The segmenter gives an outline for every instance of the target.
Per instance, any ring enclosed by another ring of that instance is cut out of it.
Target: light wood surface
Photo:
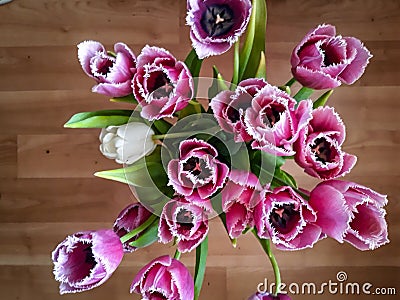
[[[184,24],[186,1],[166,0],[92,0],[15,0],[0,8],[0,291],[0,299],[38,300],[43,299],[140,299],[135,295],[129,295],[129,286],[138,269],[154,257],[175,251],[172,246],[155,245],[126,256],[121,266],[107,283],[95,290],[75,295],[58,296],[58,285],[53,279],[50,253],[65,236],[80,230],[106,228],[110,226],[120,210],[134,199],[128,186],[92,177],[95,171],[118,167],[114,162],[103,157],[98,150],[98,130],[66,130],[61,126],[75,112],[127,106],[109,103],[106,97],[90,93],[93,82],[83,74],[76,57],[76,44],[86,39],[99,40],[110,48],[114,42],[125,41],[137,54],[145,44],[162,46],[183,60],[190,48],[188,29]],[[296,295],[292,299],[399,299],[400,287],[400,209],[399,198],[400,166],[399,161],[400,121],[400,0],[269,0],[268,8],[267,49],[268,79],[272,84],[282,84],[290,78],[289,59],[292,49],[308,30],[321,23],[333,23],[341,35],[361,38],[374,56],[363,77],[354,86],[338,88],[330,100],[342,117],[347,127],[347,138],[344,149],[358,156],[358,164],[346,179],[367,185],[389,196],[388,215],[390,244],[371,252],[361,252],[347,244],[342,245],[330,239],[325,239],[309,250],[291,253],[275,251],[285,282],[326,282],[336,279],[337,272],[345,270],[351,282],[370,282],[376,287],[397,287],[397,296],[359,295]],[[208,266],[201,299],[246,299],[266,277],[271,282],[273,278],[269,264],[252,235],[240,237],[237,249],[232,248],[219,220],[212,220]],[[202,75],[211,76],[211,65],[216,63],[227,79],[231,76],[232,52],[206,61]],[[287,169],[294,174],[303,187],[312,188],[316,182],[293,164],[288,164]],[[195,257],[191,254],[181,258],[193,272]]]

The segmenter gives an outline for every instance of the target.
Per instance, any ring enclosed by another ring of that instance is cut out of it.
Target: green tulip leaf
[[[152,244],[158,240],[158,219],[159,221],[158,217],[146,230],[142,232],[140,236],[134,241],[129,244],[131,246],[139,248],[143,248],[148,246]]]
[[[262,51],[261,50],[260,56],[260,60],[259,65],[256,72],[255,77],[260,78],[266,79],[266,66],[265,53]]]
[[[188,67],[190,71],[193,78],[195,78],[199,76],[201,67],[203,60],[198,58],[198,57],[194,49],[192,49],[186,58],[185,61],[186,66]]]
[[[298,102],[301,102],[299,101],[307,99],[313,94],[314,90],[313,89],[306,87],[302,87],[296,94],[293,98]]]
[[[239,72],[239,78],[238,82],[244,79],[255,77],[257,69],[260,64],[260,53],[265,51],[266,24],[267,22],[267,9],[265,0],[252,0],[252,11],[250,19],[247,30],[246,38],[240,55]]]
[[[115,97],[110,99],[111,102],[118,102],[127,103],[138,104],[138,102],[134,96],[135,95],[131,94],[123,97]]]
[[[206,261],[208,253],[208,236],[206,236],[206,237],[203,241],[196,249],[196,262],[195,269],[194,284],[195,282],[194,291],[194,298],[195,300],[199,299],[199,297],[204,278],[206,266]]]
[[[117,126],[125,124],[131,121],[143,122],[143,120],[138,113],[131,110],[100,110],[102,111],[86,112],[81,112],[74,115],[64,124],[64,127],[69,128],[104,128],[108,126]]]
[[[315,109],[317,108],[325,105],[329,98],[332,94],[334,90],[333,89],[326,92],[317,99],[313,104],[313,108]]]

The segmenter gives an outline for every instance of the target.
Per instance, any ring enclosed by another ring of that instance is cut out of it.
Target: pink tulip
[[[233,239],[239,237],[246,228],[246,226],[250,228],[254,226],[253,213],[254,207],[261,201],[260,196],[261,186],[257,177],[253,174],[246,171],[232,170],[229,175],[228,180],[222,192],[222,208],[226,215],[226,224],[229,236]]]
[[[169,299],[180,300],[193,300],[194,294],[194,281],[186,267],[181,262],[166,255],[155,259],[142,268],[133,280],[130,291],[141,295],[143,300]]]
[[[336,36],[336,30],[334,26],[323,24],[310,31],[296,47],[293,51],[291,59],[292,71],[294,78],[304,86],[315,89],[332,89],[342,84],[340,83],[352,84],[361,77],[372,56],[367,48],[363,45],[361,41],[353,37],[348,37]]]
[[[85,73],[89,76],[96,80],[97,84],[92,89],[91,91],[113,97],[120,97],[132,94],[131,82],[133,77],[136,72],[136,58],[131,49],[125,43],[116,43],[114,46],[115,55],[110,55],[106,50],[102,44],[96,41],[83,41],[78,46],[78,59]]]
[[[181,253],[189,252],[196,248],[206,237],[209,229],[208,224],[208,216],[204,207],[189,202],[182,197],[175,197],[164,206],[160,219],[158,235],[162,243],[169,243],[175,238],[177,242],[177,248]]]
[[[168,170],[169,184],[174,188],[177,193],[195,200],[205,201],[224,185],[229,171],[229,167],[217,159],[218,153],[216,149],[211,145],[204,141],[195,138],[182,141],[179,147],[179,158],[171,160],[168,165]]]
[[[389,242],[388,238],[387,225],[385,219],[386,211],[382,208],[387,202],[387,196],[379,194],[369,188],[355,183],[336,180],[330,180],[319,184],[311,191],[309,203],[317,213],[317,223],[322,229],[324,233],[340,242],[346,241],[361,250],[373,250]]]
[[[235,91],[223,91],[218,94],[211,100],[210,105],[214,113],[215,118],[222,129],[226,131],[234,134],[234,140],[237,142],[248,142],[253,138],[247,133],[244,121],[244,113],[247,108],[250,107],[252,99],[260,89],[267,85],[266,81],[263,79],[255,78],[251,78],[240,82]]]
[[[293,146],[296,151],[295,158],[296,163],[303,168],[306,173],[310,175],[324,180],[331,179],[343,176],[349,172],[355,164],[357,160],[356,156],[344,152],[341,148],[345,138],[345,126],[337,113],[330,107],[321,107],[312,111],[312,118],[307,126],[302,130],[298,139]]]
[[[193,46],[199,58],[202,59],[214,55],[219,55],[229,50],[230,48],[244,32],[250,19],[251,11],[251,4],[250,0],[187,0],[187,7],[188,11],[186,19],[186,23],[191,27],[190,36]]]
[[[323,236],[321,229],[316,223],[317,215],[315,210],[301,196],[294,192],[292,188],[287,186],[278,187],[271,191],[264,189],[261,194],[261,202],[255,207],[254,218],[259,237],[266,239],[271,239],[278,249],[285,250],[298,250],[311,247]]]
[[[268,84],[259,91],[252,100],[251,107],[246,109],[244,120],[247,133],[254,139],[251,145],[254,149],[258,149],[279,156],[289,156],[294,155],[293,144],[298,138],[300,130],[306,126],[308,121],[311,117],[312,104],[310,100],[305,100],[300,102],[296,109],[296,101],[287,94],[276,87]]]
[[[186,107],[193,94],[193,80],[189,70],[183,62],[177,61],[175,57],[165,49],[157,47],[151,47],[147,45],[142,50],[137,59],[137,72],[134,77],[132,83],[133,91],[136,98],[142,107],[141,116],[146,119],[151,120],[160,119],[164,117],[172,117],[174,113]]]
[[[52,258],[54,265],[54,271],[55,279],[60,282],[60,294],[81,292],[92,289],[104,283],[112,274],[121,262],[123,255],[123,248],[119,238],[111,229],[103,230],[79,232],[67,237],[64,241],[60,243],[52,253]]]
[[[138,203],[133,203],[129,205],[124,209],[120,213],[114,223],[113,229],[116,234],[121,237],[143,224],[152,214],[152,213],[145,208],[140,202],[136,202]],[[124,252],[132,252],[136,250],[136,248],[129,245],[132,242],[138,238],[141,235],[139,234],[126,241],[123,245]]]

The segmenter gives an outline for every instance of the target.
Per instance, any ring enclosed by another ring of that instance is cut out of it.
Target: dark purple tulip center
[[[114,61],[108,58],[102,60],[100,65],[98,67],[98,73],[104,75],[108,74],[110,70],[114,64]]]
[[[300,219],[300,212],[297,210],[295,210],[294,204],[283,204],[283,205],[276,207],[273,209],[271,214],[270,215],[270,220],[271,224],[275,227],[275,229],[284,234],[290,232]]]
[[[191,212],[185,209],[182,209],[177,215],[176,220],[180,227],[181,228],[185,230],[190,230],[193,226],[193,222],[194,218]]]
[[[239,121],[240,119],[240,114],[238,110],[237,109],[230,106],[227,110],[227,115],[229,119],[232,123],[235,123]]]
[[[153,92],[152,91],[153,98],[158,99],[165,97],[168,97],[171,92],[173,91],[174,87],[167,75],[163,72],[162,71],[158,71],[153,73],[152,73],[150,82],[149,83],[150,88]]]
[[[224,4],[216,4],[208,6],[202,15],[200,23],[202,28],[207,34],[208,36],[213,37],[218,37],[223,35],[227,33],[231,30],[234,25],[234,14],[232,9],[228,5]]]
[[[281,114],[284,110],[285,109],[280,107],[274,106],[269,106],[264,109],[263,113],[265,117],[265,120],[264,120],[267,127],[271,128],[280,120]]]
[[[190,157],[183,165],[183,170],[189,172],[195,176],[200,179],[204,179],[208,178],[211,174],[210,170],[204,160],[197,157]]]
[[[96,264],[96,262],[94,256],[92,252],[92,250],[91,246],[89,246],[82,251],[86,253],[85,258],[85,263],[89,265],[91,270]]]
[[[332,147],[328,141],[327,143],[326,138],[323,137],[316,139],[314,145],[310,145],[311,149],[314,153],[317,161],[319,161],[325,164],[328,162],[332,162],[333,151]]]
[[[334,45],[330,45],[328,41],[327,43],[323,43],[321,46],[321,49],[324,53],[324,58],[323,63],[325,67],[340,63],[341,62],[341,58],[337,51],[336,47]]]
[[[152,291],[151,290],[149,299],[154,300],[168,300],[168,298],[166,297],[161,293],[157,291]]]

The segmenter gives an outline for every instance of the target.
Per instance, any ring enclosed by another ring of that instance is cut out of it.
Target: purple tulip
[[[337,180],[330,180],[319,184],[313,189],[310,195],[309,203],[317,212],[317,223],[322,229],[324,233],[340,242],[346,241],[361,250],[373,250],[389,242],[388,238],[387,225],[385,218],[386,212],[382,207],[387,204],[387,196],[379,194],[369,188],[355,183]]]
[[[222,208],[226,215],[226,224],[229,236],[233,239],[239,237],[246,228],[246,226],[250,228],[254,226],[253,211],[254,207],[261,201],[260,196],[261,186],[257,177],[253,174],[249,172],[240,170],[232,170],[229,175],[228,180],[222,192]]]
[[[168,169],[169,185],[172,185],[176,192],[192,199],[196,199],[200,198],[200,201],[206,200],[218,190],[225,183],[229,170],[228,166],[216,159],[218,152],[213,146],[204,141],[195,139],[183,140],[179,146],[179,158],[171,160],[168,165]]]
[[[151,120],[160,119],[164,117],[172,117],[174,113],[186,107],[193,94],[193,80],[189,70],[183,62],[177,61],[175,57],[165,49],[157,47],[151,47],[147,45],[142,50],[137,60],[137,71],[132,82],[133,91],[136,98],[142,107],[141,116],[146,119]]]
[[[300,130],[306,126],[308,121],[311,117],[312,103],[309,99],[300,102],[296,109],[296,101],[287,94],[276,87],[268,84],[258,92],[252,100],[251,107],[247,108],[244,119],[247,132],[254,140],[251,145],[254,149],[258,149],[279,156],[289,156],[294,155],[293,144],[299,136]]]
[[[303,198],[293,191],[292,187],[286,186],[276,188],[272,191],[265,189],[261,192],[261,202],[256,206],[254,214],[255,223],[259,237],[267,239],[270,238],[277,248],[283,250],[298,250],[311,247],[323,236],[321,229],[315,222],[317,218],[316,211]]]
[[[293,51],[291,59],[292,71],[294,78],[304,86],[315,89],[332,89],[342,84],[340,83],[352,84],[361,77],[372,56],[369,51],[360,40],[353,37],[349,37],[335,36],[336,30],[334,26],[323,24],[310,31],[296,47]]]
[[[251,15],[251,4],[250,0],[188,0],[187,3],[188,14],[187,12],[186,23],[191,27],[190,34],[192,44],[199,58],[202,59],[212,55],[219,55],[228,51],[231,47],[245,31]]]
[[[133,203],[129,205],[124,209],[122,210],[114,223],[113,228],[114,232],[120,237],[121,237],[143,224],[152,214],[152,213],[145,208],[141,203],[137,202],[138,203]],[[133,252],[137,248],[129,245],[129,244],[138,238],[141,235],[139,234],[126,241],[123,245],[124,252]]]
[[[237,142],[248,142],[253,138],[247,133],[244,121],[244,113],[247,108],[250,107],[252,99],[261,89],[267,85],[266,81],[264,79],[256,78],[251,78],[240,82],[235,91],[223,91],[218,94],[211,100],[210,105],[214,113],[215,118],[222,129],[226,131],[234,134],[234,140]]]
[[[285,294],[281,294],[275,295],[277,296],[267,293],[263,293],[257,292],[248,298],[248,300],[291,300],[291,298]]]
[[[208,216],[204,207],[189,202],[182,197],[175,197],[164,206],[160,219],[158,234],[161,242],[165,244],[170,242],[175,238],[177,242],[177,248],[181,253],[189,252],[196,248],[206,237],[209,229],[208,222]]]
[[[114,48],[115,55],[108,54],[108,53],[102,44],[96,41],[83,41],[78,46],[78,59],[85,73],[89,76],[96,80],[97,84],[92,89],[91,91],[113,97],[120,97],[132,94],[131,80],[136,72],[136,57],[128,46],[123,43],[115,43]]]
[[[169,299],[180,300],[193,300],[194,294],[194,281],[186,267],[181,262],[166,255],[155,259],[142,268],[133,280],[130,291],[141,295],[143,300]]]
[[[337,113],[330,107],[321,107],[312,111],[312,118],[307,126],[303,129],[294,145],[296,151],[295,160],[299,166],[303,167],[305,172],[310,175],[325,180],[343,176],[349,172],[355,164],[357,160],[356,156],[348,154],[341,150],[345,137],[345,126]]]
[[[60,243],[52,253],[52,258],[54,265],[54,271],[55,279],[60,282],[60,294],[81,292],[92,289],[104,283],[112,274],[121,262],[123,255],[123,248],[119,238],[111,229],[103,230],[79,232],[67,237],[64,241]]]

